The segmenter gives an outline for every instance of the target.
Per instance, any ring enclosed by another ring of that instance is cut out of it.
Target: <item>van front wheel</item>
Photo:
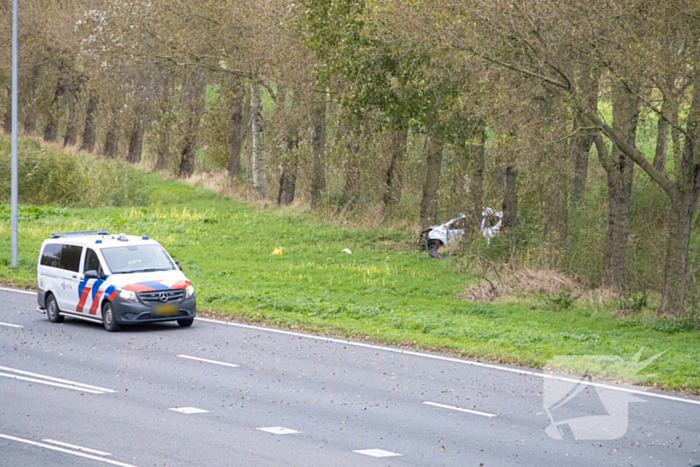
[[[193,322],[194,322],[194,318],[190,318],[186,319],[181,319],[177,320],[178,324],[182,327],[188,327],[192,326]]]
[[[46,308],[47,316],[50,322],[55,323],[60,323],[64,321],[64,316],[60,314],[60,310],[53,294],[49,293],[46,298]]]
[[[106,301],[102,307],[103,323],[104,327],[107,331],[111,332],[115,332],[120,330],[122,326],[116,323],[113,306],[110,301]]]

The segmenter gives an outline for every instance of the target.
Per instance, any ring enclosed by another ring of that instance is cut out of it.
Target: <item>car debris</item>
[[[490,208],[484,208],[482,212],[482,222],[480,228],[481,232],[487,240],[487,246],[490,245],[490,241],[499,231],[502,223],[503,215],[503,211],[495,211]],[[493,216],[499,220],[493,225],[489,226],[489,216]]]
[[[466,215],[462,213],[459,217],[453,219],[443,224],[431,226],[423,230],[420,235],[418,242],[420,247],[425,248],[430,256],[437,259],[443,259],[442,255],[438,253],[438,249],[444,246],[448,246],[462,239],[466,231],[467,224]],[[499,231],[501,226],[503,215],[502,211],[496,211],[491,208],[485,207],[482,212],[482,221],[479,229],[487,240],[487,245],[490,245],[490,241]]]

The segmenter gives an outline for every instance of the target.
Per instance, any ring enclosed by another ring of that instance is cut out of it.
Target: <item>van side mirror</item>
[[[86,271],[84,275],[85,279],[99,279],[99,275],[97,271],[93,270],[88,270],[90,271]]]
[[[178,261],[175,261],[175,263],[177,266],[178,270],[182,271],[182,267]]]

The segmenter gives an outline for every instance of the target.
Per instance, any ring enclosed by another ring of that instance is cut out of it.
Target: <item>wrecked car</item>
[[[438,251],[441,247],[450,245],[461,240],[465,233],[467,228],[466,214],[460,214],[460,216],[440,225],[435,225],[427,228],[422,231],[418,239],[419,246],[426,249],[431,257],[438,259],[444,258]],[[491,208],[483,208],[482,215],[482,221],[479,229],[490,244],[490,239],[494,237],[500,229],[503,215],[501,211],[496,211]]]

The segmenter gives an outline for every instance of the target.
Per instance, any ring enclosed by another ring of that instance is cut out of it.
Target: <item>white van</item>
[[[173,260],[159,243],[144,236],[110,235],[107,230],[96,231],[60,233],[54,234],[42,244],[37,270],[37,298],[40,312],[45,312],[51,322],[62,322],[65,316],[101,323],[109,331],[118,331],[122,325],[176,320],[181,327],[192,326],[196,313],[196,298],[192,284],[182,272],[179,263]]]

